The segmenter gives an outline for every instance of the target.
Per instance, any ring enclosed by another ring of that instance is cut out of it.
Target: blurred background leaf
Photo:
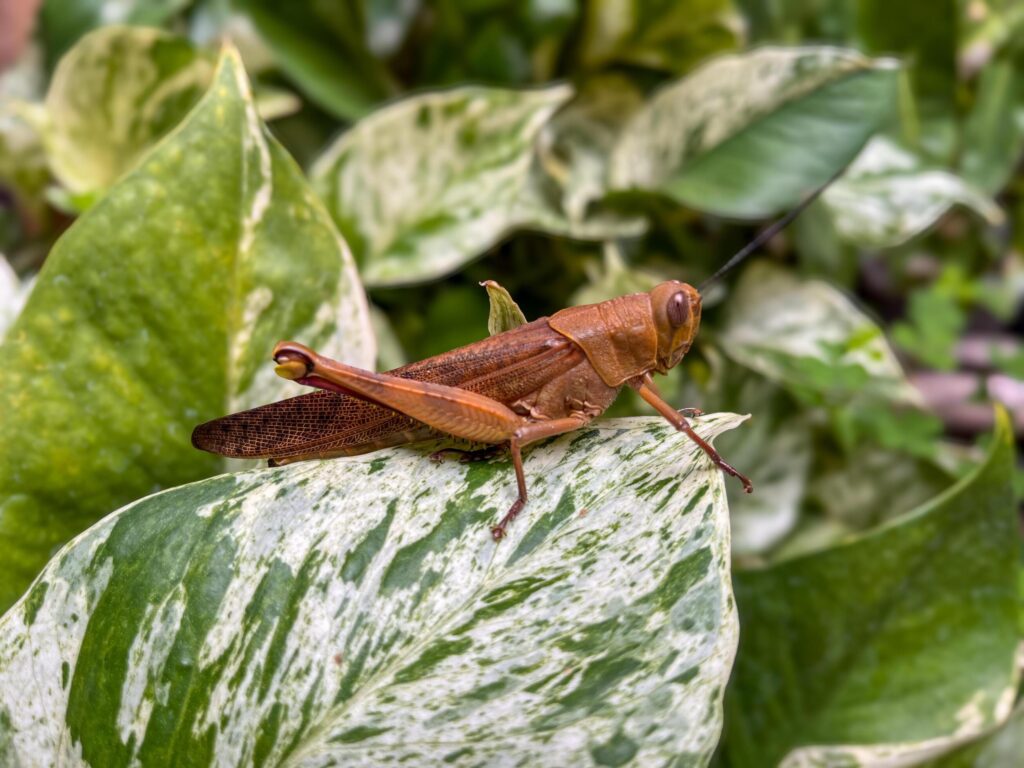
[[[1008,481],[1013,465],[1012,432],[1004,411],[988,458],[974,474],[932,502],[879,529],[824,552],[802,557],[762,570],[739,571],[733,575],[742,628],[741,648],[727,695],[727,731],[720,751],[721,765],[739,766],[873,763],[887,759],[913,765],[915,753],[930,758],[945,740],[949,747],[1004,720],[1011,711],[1019,678],[1016,668],[1018,598],[1012,582],[1018,567],[1017,521]]]
[[[0,382],[0,548],[0,606],[10,606],[57,547],[121,503],[218,472],[223,461],[191,448],[188,435],[197,423],[299,390],[275,376],[265,361],[281,334],[322,346],[358,365],[373,365],[375,351],[364,298],[350,255],[297,167],[260,124],[238,56],[228,48],[206,96],[180,127],[68,230],[46,262],[28,302],[0,348],[8,365]],[[290,251],[295,241],[304,244],[300,256]]]
[[[151,27],[104,27],[86,35],[57,66],[46,97],[43,132],[51,172],[68,196],[91,203],[133,166],[154,143],[176,126],[206,90],[213,73],[213,60],[182,39]]]
[[[658,92],[625,130],[612,154],[610,174],[613,189],[658,191],[692,207],[722,215],[756,218],[786,210],[846,165],[891,113],[898,71],[892,62],[872,62],[854,53],[829,48],[765,49],[714,59],[687,78]]]

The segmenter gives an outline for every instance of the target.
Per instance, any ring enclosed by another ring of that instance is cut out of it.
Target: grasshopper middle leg
[[[518,428],[508,442],[516,475],[519,496],[499,523],[491,528],[492,537],[497,541],[505,537],[508,524],[512,522],[522,509],[527,500],[527,491],[521,453],[522,447],[530,443],[577,429],[586,424],[591,419],[581,415],[528,423]]]

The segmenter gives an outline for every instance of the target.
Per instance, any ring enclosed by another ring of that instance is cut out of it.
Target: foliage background
[[[718,439],[718,448],[755,480],[751,498],[728,486],[736,599],[745,635],[726,702],[722,765],[811,764],[900,756],[907,764],[992,765],[1022,739],[1014,669],[1005,661],[1018,639],[1020,546],[1008,517],[1013,469],[1005,443],[1024,426],[1024,350],[1021,333],[1024,108],[1024,8],[1016,2],[883,2],[839,0],[635,2],[313,3],[48,0],[2,6],[11,21],[0,28],[0,334],[7,329],[0,429],[0,602],[11,605],[59,546],[123,503],[224,469],[186,445],[195,422],[285,395],[284,385],[263,377],[265,353],[277,338],[302,334],[350,361],[385,369],[471,342],[487,332],[489,303],[480,281],[497,280],[531,318],[676,279],[697,284],[776,216],[851,160],[847,174],[762,254],[707,293],[699,343],[663,386],[676,405],[755,414],[751,423]],[[253,87],[214,104],[217,60],[222,39],[236,45]],[[1004,402],[1011,415],[998,438],[990,401]],[[627,392],[611,415],[647,413]],[[232,125],[244,137],[237,164],[230,163]],[[139,325],[153,334],[153,346],[132,346]],[[187,114],[206,97],[209,125]],[[167,191],[149,210],[137,206],[154,189]],[[267,173],[274,179],[274,199],[260,197]],[[213,211],[189,206],[199,198],[217,200]]]

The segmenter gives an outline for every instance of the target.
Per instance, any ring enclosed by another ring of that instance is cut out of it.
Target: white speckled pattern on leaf
[[[730,586],[728,515],[722,475],[693,444],[657,419],[609,420],[529,450],[525,464],[532,499],[501,544],[491,541],[487,527],[512,501],[515,481],[508,462],[431,465],[424,447],[393,449],[359,457],[221,476],[146,498],[104,519],[57,555],[21,602],[0,621],[0,746],[8,760],[97,766],[166,763],[187,753],[192,765],[452,764],[457,765],[655,765],[688,755],[692,765],[705,765],[719,738],[722,697],[737,643],[736,615]],[[743,417],[717,414],[696,421],[706,437],[736,426]]]

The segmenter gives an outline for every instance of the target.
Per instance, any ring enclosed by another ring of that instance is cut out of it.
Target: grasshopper
[[[519,496],[491,531],[495,541],[504,538],[508,524],[520,513],[528,497],[521,452],[527,444],[581,428],[606,410],[624,386],[631,387],[667,421],[694,441],[720,470],[738,479],[749,494],[753,485],[692,428],[686,413],[675,410],[659,393],[651,375],[665,373],[679,363],[696,338],[701,316],[702,294],[690,284],[672,280],[661,283],[648,293],[633,294],[590,305],[571,307],[469,345],[383,373],[370,372],[328,358],[297,342],[279,342],[272,353],[278,375],[319,390],[217,419],[195,427],[191,440],[196,448],[231,457],[264,458],[273,466],[304,460],[356,455],[388,447],[447,435],[510,450]],[[701,287],[713,282],[787,225],[828,186],[828,182],[734,256]]]

